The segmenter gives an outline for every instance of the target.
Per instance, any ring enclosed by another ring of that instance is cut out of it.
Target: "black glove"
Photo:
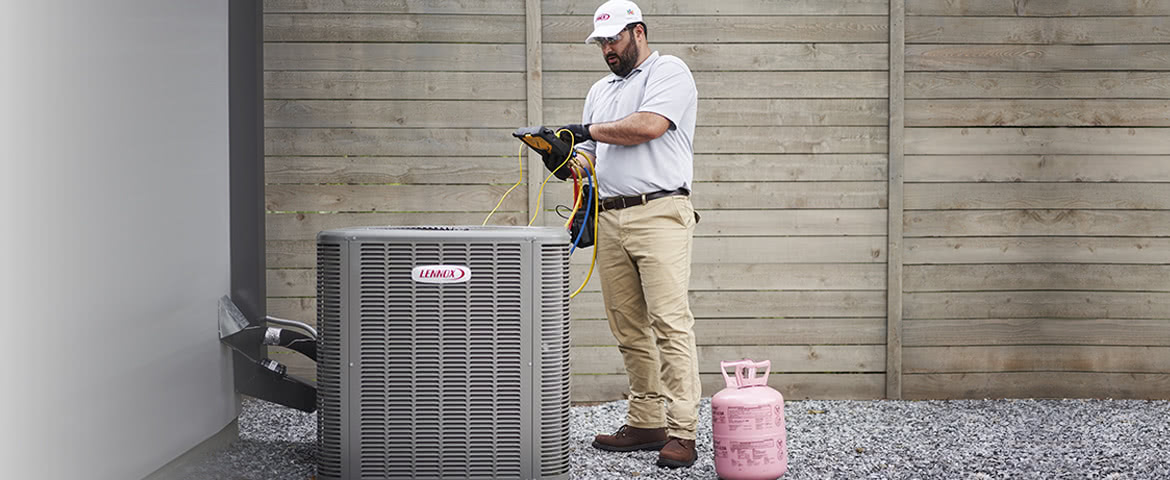
[[[523,127],[514,131],[513,136],[523,141],[540,154],[547,169],[553,172],[559,179],[564,180],[571,176],[571,172],[566,161],[571,152],[569,144],[557,137],[551,129],[542,126],[540,127]]]
[[[588,141],[593,140],[593,138],[589,132],[589,128],[591,124],[571,124],[560,128],[556,131],[567,130],[572,133],[572,139],[568,138],[569,135],[562,133],[558,136],[567,142],[573,141],[578,144]]]
[[[572,173],[570,167],[571,161],[566,163],[566,159],[570,156],[571,152],[567,143],[551,142],[552,149],[548,152],[541,152],[542,159],[547,169],[555,175],[559,180],[565,180],[571,177]]]

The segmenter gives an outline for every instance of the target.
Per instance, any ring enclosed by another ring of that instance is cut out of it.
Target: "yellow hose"
[[[600,194],[597,176],[592,162],[588,157],[583,155],[586,160],[589,169],[593,176],[594,184],[592,188],[596,189],[593,195],[594,201],[594,213],[593,217],[594,225],[594,242],[592,258],[589,271],[586,278],[577,290],[570,295],[570,300],[578,295],[589,281],[594,270],[597,257],[597,252],[599,248],[598,242],[599,208],[599,198]]]
[[[520,167],[521,176],[520,180],[505,192],[495,207],[487,216],[481,225],[482,226],[486,226],[489,220],[502,204],[503,202],[512,191],[524,181],[524,169],[522,159],[524,145],[522,144],[518,153],[518,163]]]
[[[580,156],[585,159],[587,172],[582,172],[592,176],[593,180],[591,188],[596,189],[593,193],[593,214],[594,244],[591,263],[585,281],[568,297],[573,298],[579,294],[590,280],[596,264],[598,246],[599,218],[600,209],[599,188],[595,167],[591,158],[584,154]],[[524,170],[522,158],[524,145],[521,145],[518,157],[521,173],[521,179],[505,192],[495,207],[487,216],[481,225],[486,226],[488,221],[499,208],[510,193],[524,181]],[[531,226],[540,212],[540,205],[543,195],[544,187],[553,176],[551,172],[542,183],[538,195],[535,211],[533,216],[527,224]],[[575,136],[569,131],[571,140],[568,157],[553,171],[558,170],[566,165],[574,156]],[[570,226],[573,218],[581,206],[581,195],[578,195],[568,221],[565,225],[566,229]],[[568,130],[561,129],[557,134]]]

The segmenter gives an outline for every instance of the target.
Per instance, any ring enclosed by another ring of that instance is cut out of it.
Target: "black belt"
[[[661,190],[636,196],[614,197],[603,199],[600,203],[600,211],[615,210],[635,206],[643,205],[652,200],[664,197],[680,195],[685,196],[689,196],[689,190],[685,188],[681,188],[674,190]]]

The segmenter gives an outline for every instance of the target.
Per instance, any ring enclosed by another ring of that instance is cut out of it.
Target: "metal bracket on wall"
[[[220,340],[234,351],[234,360],[237,364],[235,380],[235,388],[239,393],[307,412],[314,412],[316,408],[316,387],[308,381],[287,373],[286,366],[267,358],[255,359],[247,353],[262,344],[272,344],[266,341],[268,328],[264,324],[250,322],[228,296],[220,298],[218,319]],[[311,358],[315,360],[315,353]]]

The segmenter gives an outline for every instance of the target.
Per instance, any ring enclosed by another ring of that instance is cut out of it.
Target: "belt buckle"
[[[640,197],[641,201],[640,205],[645,205],[647,202],[645,193],[642,193]]]

